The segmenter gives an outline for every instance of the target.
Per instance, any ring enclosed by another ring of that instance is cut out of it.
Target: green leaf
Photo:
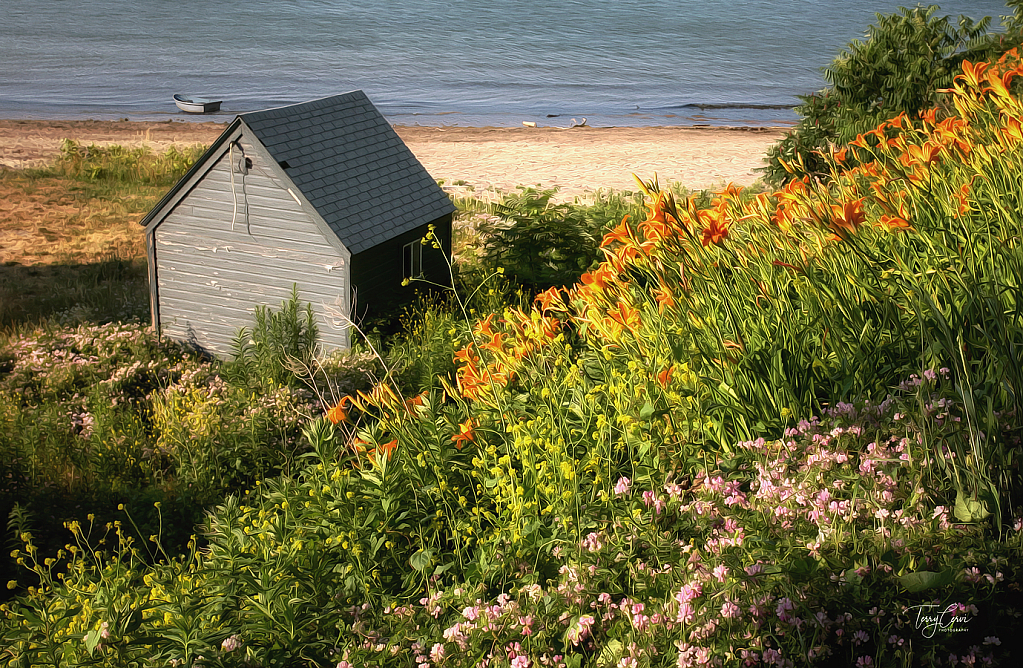
[[[808,556],[808,557],[792,560],[789,570],[790,574],[798,578],[808,578],[816,572],[819,566],[819,562],[815,558]]]
[[[620,658],[623,647],[622,641],[616,640],[610,640],[604,647],[601,652],[597,661],[598,665],[612,665],[617,663],[616,659]]]
[[[410,559],[410,564],[416,571],[425,572],[432,562],[433,560],[433,549],[421,549],[412,555]]]
[[[977,499],[972,499],[965,495],[962,490],[958,490],[954,510],[954,515],[960,521],[966,523],[980,522],[990,516],[986,503]]]
[[[654,406],[648,399],[643,406],[640,411],[639,416],[641,420],[649,420],[653,416],[655,411]]]
[[[97,629],[87,632],[85,639],[86,648],[90,655],[93,653],[101,638],[101,630]]]
[[[944,587],[953,583],[954,579],[952,571],[947,570],[942,572],[920,571],[906,574],[898,578],[901,585],[907,592],[914,593],[936,588]]]

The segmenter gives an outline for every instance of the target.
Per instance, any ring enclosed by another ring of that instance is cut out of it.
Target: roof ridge
[[[430,216],[426,222],[455,211],[451,201],[364,92],[359,90],[294,105],[240,115],[239,119],[286,172],[287,177],[317,210],[328,225],[354,254],[425,224],[421,216]],[[382,198],[384,192],[394,193],[391,198]]]
[[[332,105],[342,101],[355,100],[361,98],[369,103],[369,98],[361,89],[324,97],[308,101],[238,114],[238,117],[246,120],[261,119],[267,117],[287,117],[293,113],[284,114],[280,112],[290,111],[296,114],[308,109],[316,109]]]

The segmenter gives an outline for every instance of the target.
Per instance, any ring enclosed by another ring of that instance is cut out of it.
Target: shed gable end
[[[324,223],[308,210],[281,168],[245,135],[222,154],[183,198],[152,228],[159,324],[164,335],[188,341],[219,356],[226,356],[240,327],[251,327],[256,305],[276,306],[289,298],[295,285],[302,301],[312,303],[322,346],[341,349],[348,346],[347,329],[350,254],[334,239],[327,240],[322,231]]]

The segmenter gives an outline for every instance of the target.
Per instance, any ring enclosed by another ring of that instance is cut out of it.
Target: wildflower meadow
[[[653,666],[1011,666],[1023,653],[1023,511],[1020,507],[1020,394],[1023,390],[1023,104],[1014,92],[1023,68],[1016,50],[992,62],[965,62],[934,108],[896,116],[825,154],[828,178],[794,178],[778,191],[748,191],[731,185],[709,196],[662,189],[656,179],[636,181],[646,198],[643,215],[610,221],[599,256],[572,285],[549,287],[525,302],[493,297],[500,266],[421,312],[416,325],[389,350],[367,344],[344,357],[316,358],[310,329],[275,327],[275,313],[265,311],[231,363],[205,361],[135,325],[86,326],[11,335],[0,352],[0,415],[10,456],[0,464],[19,485],[71,489],[85,476],[105,481],[105,513],[69,519],[59,545],[39,546],[30,504],[13,504],[12,598],[0,608],[5,665],[188,666],[640,667]],[[208,510],[180,537],[163,514],[191,499]],[[60,431],[59,471],[29,448],[41,431]],[[278,331],[299,330],[298,347],[268,345]],[[292,303],[279,311],[300,326],[303,312]]]

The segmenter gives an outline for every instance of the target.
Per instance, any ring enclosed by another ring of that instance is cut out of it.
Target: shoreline
[[[743,102],[739,103],[688,103],[639,108],[598,109],[591,107],[566,109],[556,104],[548,111],[539,108],[487,110],[437,106],[421,109],[406,104],[382,102],[377,107],[392,126],[413,127],[491,127],[514,128],[526,123],[535,123],[537,127],[569,128],[579,120],[586,120],[590,127],[604,128],[633,127],[688,127],[708,125],[712,127],[791,127],[799,121],[794,109],[800,104],[797,96],[783,104]],[[268,100],[260,102],[235,100],[230,107],[221,107],[218,111],[201,114],[185,113],[175,108],[173,104],[157,106],[149,110],[66,106],[51,109],[9,104],[0,109],[0,120],[34,120],[56,122],[74,120],[149,122],[230,122],[237,115],[259,110],[275,108],[303,101]]]
[[[722,187],[730,182],[748,186],[759,177],[753,170],[762,165],[765,152],[789,127],[650,126],[630,127],[517,127],[395,126],[395,130],[432,176],[454,195],[494,199],[521,186],[559,189],[559,200],[591,197],[600,190],[635,190],[634,173],[647,180],[656,174],[661,183],[676,182],[692,189]],[[172,146],[209,145],[228,124],[220,120],[113,121],[91,120],[22,120],[0,119],[0,166],[17,169],[40,166],[58,156],[62,139],[69,138],[84,144],[144,146],[160,152]]]

